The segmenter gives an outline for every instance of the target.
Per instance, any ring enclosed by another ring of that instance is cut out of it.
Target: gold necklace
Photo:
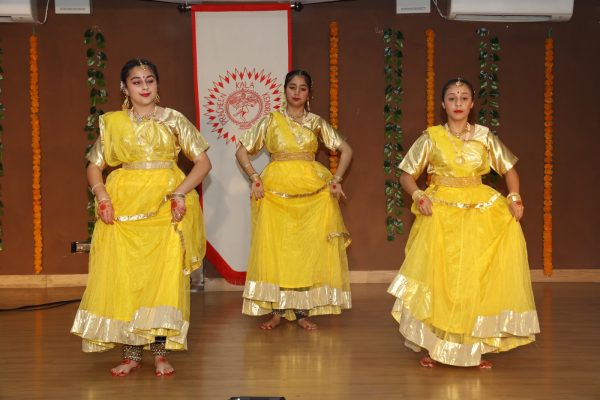
[[[132,106],[131,111],[131,115],[135,122],[139,124],[144,120],[150,120],[155,119],[157,110],[158,107],[155,105],[152,111],[145,115],[139,115]]]
[[[449,135],[452,135],[458,139],[461,140],[462,144],[460,150],[460,152],[455,142],[451,139],[450,141],[455,151],[456,156],[454,161],[458,164],[462,164],[465,162],[464,151],[464,147],[465,143],[469,140],[470,129],[471,125],[467,122],[466,128],[462,131],[458,133],[452,131],[449,127],[447,123],[444,126]],[[463,139],[462,135],[466,133],[467,134]]]
[[[299,115],[295,115],[287,111],[287,109],[285,110],[286,116],[288,116],[292,118],[292,119],[302,125],[303,121],[307,114],[306,110],[302,110],[304,111]]]
[[[293,114],[288,113],[287,109],[284,109],[284,114],[288,123],[288,124],[297,144],[301,146],[304,141],[302,134],[297,131],[297,125],[303,126],[305,116],[307,115],[306,110],[303,111],[300,122],[292,115]],[[292,121],[290,120],[290,116],[295,123],[296,121],[296,124],[292,123]]]

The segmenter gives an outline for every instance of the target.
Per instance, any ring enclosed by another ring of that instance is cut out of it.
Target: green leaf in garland
[[[102,49],[103,48],[105,47],[105,40],[103,35],[101,32],[97,32],[95,38],[97,47]]]

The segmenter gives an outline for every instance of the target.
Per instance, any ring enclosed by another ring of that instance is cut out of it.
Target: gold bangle
[[[104,186],[104,183],[102,182],[98,182],[100,183],[97,183],[92,186],[91,185],[90,192],[95,195],[94,190],[99,186]]]
[[[344,180],[343,179],[342,177],[338,175],[334,175],[332,179],[332,181],[337,182],[335,183],[340,183]]]
[[[424,197],[427,197],[426,193],[422,190],[418,189],[414,191],[411,196],[412,198],[415,202]]]
[[[174,192],[167,195],[167,199],[170,199],[177,198],[177,197],[185,199],[186,196],[185,193],[178,192]]]
[[[249,176],[250,181],[252,182],[256,182],[260,180],[260,177],[258,173],[255,172]],[[257,179],[254,179],[255,178]]]
[[[104,203],[102,202],[106,202],[111,203],[111,199],[108,197],[106,197],[102,199],[98,199],[97,202],[99,204]]]
[[[519,193],[513,192],[512,192],[507,195],[507,199],[511,201],[511,202],[522,201],[522,199]]]

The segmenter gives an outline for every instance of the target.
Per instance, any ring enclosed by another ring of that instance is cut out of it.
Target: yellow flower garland
[[[32,178],[33,200],[33,228],[34,250],[34,270],[37,275],[42,272],[42,249],[43,245],[42,238],[42,221],[41,192],[40,180],[41,172],[40,124],[39,119],[39,89],[38,85],[39,79],[37,46],[38,40],[37,36],[34,34],[30,36],[29,45],[30,67],[30,113],[32,136],[32,165],[33,169]]]
[[[552,204],[552,186],[553,164],[553,93],[554,79],[553,70],[554,60],[553,39],[549,36],[545,41],[545,79],[544,102],[544,132],[545,142],[544,165],[544,203],[543,210],[544,214],[543,233],[543,263],[544,275],[551,276],[553,269],[553,249]]]
[[[426,32],[427,59],[426,57],[426,120],[427,126],[434,126],[434,111],[435,107],[434,94],[434,81],[435,77],[434,68],[434,52],[435,34],[432,29],[427,29]]]
[[[338,78],[339,70],[339,50],[338,45],[339,41],[338,34],[338,27],[337,22],[334,21],[329,24],[329,41],[330,45],[329,50],[329,64],[330,100],[329,110],[330,112],[330,124],[336,129],[338,129],[339,93],[339,82]],[[331,173],[335,174],[337,170],[339,160],[339,156],[335,150],[331,150],[329,155],[330,169]]]

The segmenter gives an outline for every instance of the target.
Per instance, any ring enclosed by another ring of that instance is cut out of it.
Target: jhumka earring
[[[310,99],[307,99],[306,106],[306,111],[309,112],[310,112]]]
[[[160,102],[160,97],[158,93],[157,94],[154,100],[155,104],[159,104]]]
[[[128,95],[126,94],[125,93],[125,98],[123,103],[122,105],[122,109],[124,110],[128,110],[130,107],[130,100]]]

